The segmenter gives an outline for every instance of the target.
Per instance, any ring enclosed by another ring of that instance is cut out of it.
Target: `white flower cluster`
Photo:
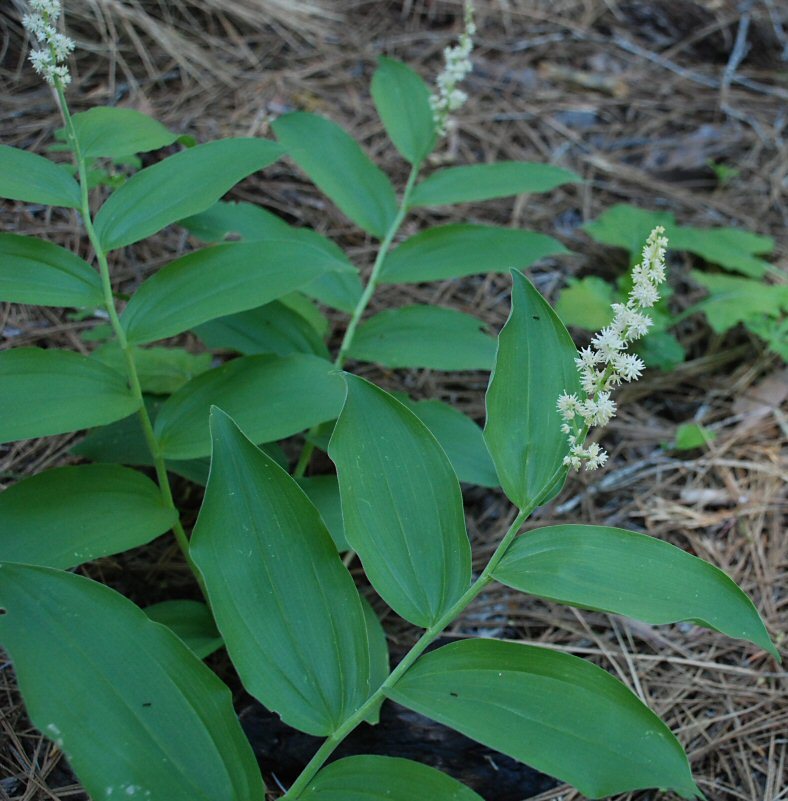
[[[62,11],[60,0],[30,0],[29,5],[32,13],[24,16],[22,21],[25,28],[39,43],[41,47],[32,51],[29,58],[36,72],[42,76],[49,84],[67,86],[72,80],[67,66],[63,63],[76,46],[73,40],[57,31],[55,25]]]
[[[445,67],[436,79],[438,91],[430,96],[430,101],[438,135],[445,136],[452,123],[450,116],[462,106],[468,99],[467,93],[457,87],[474,68],[470,59],[473,46],[473,37],[476,33],[473,0],[466,0],[464,9],[464,19],[465,27],[457,45],[444,49]]]
[[[644,310],[653,307],[660,297],[658,287],[665,279],[665,254],[668,242],[664,235],[664,227],[658,226],[650,234],[642,252],[642,260],[632,271],[633,286],[625,304],[613,303],[614,320],[593,337],[591,346],[581,350],[576,362],[585,399],[581,399],[574,393],[562,392],[557,401],[557,409],[563,419],[562,430],[568,437],[569,451],[563,463],[571,468],[592,470],[604,465],[608,457],[607,453],[595,443],[584,446],[585,435],[591,426],[605,426],[616,413],[616,403],[611,398],[611,391],[623,382],[637,380],[645,368],[643,361],[635,355],[625,352],[629,345],[646,334],[653,322]]]

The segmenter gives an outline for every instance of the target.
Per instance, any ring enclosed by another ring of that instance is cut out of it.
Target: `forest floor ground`
[[[448,164],[514,159],[552,162],[580,173],[584,182],[547,193],[417,215],[405,228],[404,235],[427,223],[467,220],[538,230],[559,238],[573,254],[544,260],[529,272],[553,303],[569,278],[595,274],[613,280],[628,269],[626,253],[594,243],[581,227],[617,202],[670,211],[686,226],[731,225],[776,238],[774,263],[786,267],[788,42],[778,2],[591,0],[488,0],[478,3],[479,32],[467,102],[454,135],[438,154]],[[137,108],[200,140],[233,135],[271,136],[270,119],[292,108],[324,113],[351,130],[401,188],[407,166],[387,143],[369,96],[369,80],[380,53],[404,59],[431,81],[459,25],[458,3],[422,0],[338,2],[255,0],[158,4],[154,2],[66,1],[69,30],[79,43],[72,91],[75,109],[110,102]],[[784,647],[786,626],[785,494],[788,375],[782,362],[742,327],[718,336],[695,314],[674,329],[687,351],[687,362],[668,374],[654,370],[619,394],[620,413],[602,437],[612,457],[604,472],[571,476],[560,496],[533,516],[530,526],[576,522],[635,528],[678,545],[725,570],[752,596],[775,640]],[[784,673],[758,648],[688,624],[654,627],[617,617],[559,607],[496,586],[482,596],[448,636],[482,633],[532,642],[593,659],[620,678],[666,720],[685,746],[700,788],[711,800],[774,801],[787,798],[788,711]],[[0,800],[85,799],[64,766],[61,752],[29,726],[9,663],[0,661]],[[43,152],[59,123],[50,93],[28,69],[18,17],[12,8],[0,12],[4,46],[0,76],[0,137],[3,143]],[[336,239],[367,270],[374,248],[319,192],[285,161],[240,185],[231,196],[258,203]],[[81,568],[145,604],[188,591],[189,578],[172,542],[166,536],[148,547]],[[508,276],[491,275],[428,285],[382,288],[372,310],[415,302],[437,303],[478,314],[497,332],[508,313]],[[438,397],[482,421],[486,374],[390,370],[357,365],[353,369],[416,397]],[[0,347],[59,346],[90,351],[80,333],[93,322],[70,320],[61,311],[0,304]],[[67,452],[77,437],[63,436],[0,447],[0,484],[73,460]],[[132,286],[189,245],[183,233],[174,229],[121,253],[112,265],[118,286]],[[476,558],[483,561],[510,521],[509,505],[499,492],[469,488],[465,496]],[[57,211],[48,216],[17,203],[3,206],[2,230],[41,234],[84,251],[75,214]],[[670,261],[674,311],[686,309],[703,295],[688,275],[698,260],[676,253]],[[683,452],[670,448],[679,423],[702,422],[717,434],[707,448]],[[405,648],[416,632],[391,614],[383,619],[394,651]],[[528,798],[533,801],[582,798],[572,788],[560,785]],[[196,511],[199,500],[186,484],[178,487],[182,503]],[[236,687],[226,661],[210,662]],[[748,50],[735,47],[744,24]],[[733,169],[724,181],[711,163]],[[654,791],[620,797],[651,800]],[[238,688],[238,709],[251,704]],[[335,334],[342,334],[343,318],[335,316]],[[492,784],[485,797],[499,801]]]

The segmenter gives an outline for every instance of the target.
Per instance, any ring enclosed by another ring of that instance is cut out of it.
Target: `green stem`
[[[407,214],[409,198],[418,176],[421,164],[412,165],[403,193],[397,213],[382,240],[368,280],[361,297],[353,311],[333,365],[338,369],[342,369],[355,335],[356,330],[363,314],[372,298],[376,289],[380,271],[393,241]],[[303,478],[316,446],[311,442],[307,441],[303,449],[293,473],[294,478]],[[308,434],[313,437],[316,432],[317,427],[313,427]]]
[[[374,707],[386,697],[387,690],[391,689],[443,630],[458,617],[492,580],[492,574],[524,522],[535,508],[535,504],[520,511],[496,549],[483,571],[460,598],[437,620],[422,635],[379,688],[326,739],[284,796],[282,801],[293,801],[299,797],[331,754],[352,731],[367,718]]]
[[[420,164],[414,164],[408,177],[397,213],[389,227],[381,243],[369,278],[362,295],[353,312],[334,363],[338,370],[342,368],[348,352],[352,344],[356,330],[362,316],[374,294],[381,269],[389,249],[408,211],[408,202],[420,168]]]
[[[146,442],[153,459],[160,492],[165,505],[176,513],[176,521],[171,528],[176,540],[199,584],[204,589],[201,577],[189,553],[189,539],[180,521],[180,516],[173,498],[164,458],[149,415],[145,405],[141,386],[132,348],[129,344],[118,314],[112,290],[109,267],[106,255],[94,228],[90,209],[86,165],[62,86],[58,81],[56,89],[69,140],[72,146],[79,177],[81,193],[81,214],[87,235],[96,255],[106,310],[114,333],[124,355],[128,380],[131,391],[138,404],[138,412]]]

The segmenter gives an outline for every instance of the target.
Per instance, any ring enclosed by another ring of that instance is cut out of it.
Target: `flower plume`
[[[73,40],[57,31],[56,24],[62,10],[60,0],[30,0],[29,5],[31,13],[23,17],[23,25],[30,35],[39,43],[39,47],[31,52],[29,57],[34,69],[51,85],[67,86],[72,81],[68,68],[64,62],[75,47]]]
[[[467,100],[467,94],[458,86],[473,69],[470,58],[473,47],[473,37],[476,31],[473,0],[466,0],[464,8],[464,30],[457,45],[445,48],[444,53],[445,66],[436,79],[437,92],[431,95],[430,102],[438,135],[445,136],[452,124],[451,114],[459,109]]]
[[[594,336],[590,346],[581,350],[576,362],[584,397],[563,392],[557,400],[557,409],[563,419],[562,430],[568,438],[569,450],[563,463],[573,469],[593,470],[605,464],[608,454],[594,442],[585,448],[584,439],[591,426],[605,426],[616,413],[616,403],[611,398],[612,390],[623,382],[637,380],[646,366],[638,356],[626,352],[630,344],[646,334],[653,322],[646,310],[654,306],[660,298],[659,287],[665,280],[665,254],[668,242],[664,235],[664,227],[658,226],[651,232],[643,249],[641,262],[635,266],[632,273],[633,285],[626,303],[613,303],[614,321]]]

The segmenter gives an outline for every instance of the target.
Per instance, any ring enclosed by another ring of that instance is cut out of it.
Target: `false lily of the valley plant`
[[[615,413],[614,388],[644,369],[626,347],[645,332],[664,274],[666,240],[657,229],[646,244],[629,300],[615,309],[615,321],[579,354],[555,313],[521,271],[512,270],[512,314],[495,342],[477,319],[450,309],[416,305],[363,317],[378,284],[420,282],[525,266],[563,247],[533,232],[466,224],[432,228],[393,246],[409,210],[550,189],[576,177],[556,167],[515,162],[440,169],[422,177],[429,156],[463,98],[457,85],[469,67],[472,16],[433,99],[421,78],[401,62],[382,58],[371,85],[382,124],[412,170],[399,199],[388,178],[338,125],[309,113],[288,114],[273,123],[278,142],[253,137],[193,145],[137,111],[102,107],[71,115],[65,93],[71,42],[58,32],[59,2],[34,0],[25,25],[40,42],[32,61],[57,94],[77,177],[40,155],[0,146],[0,196],[40,207],[75,209],[84,227],[83,257],[44,240],[7,232],[0,236],[0,300],[81,309],[109,320],[108,339],[89,356],[58,349],[19,348],[0,353],[0,442],[92,429],[74,453],[96,462],[52,469],[18,482],[0,494],[0,642],[9,650],[31,720],[61,747],[93,801],[133,797],[162,801],[263,801],[267,791],[226,689],[201,658],[224,645],[247,691],[296,729],[326,738],[283,797],[316,801],[472,801],[478,794],[432,768],[403,759],[364,755],[327,763],[336,747],[360,724],[376,724],[381,703],[395,701],[598,797],[640,788],[669,788],[688,798],[700,795],[679,741],[646,705],[606,671],[582,659],[531,645],[472,638],[423,652],[494,581],[558,603],[634,617],[652,624],[689,620],[776,653],[752,602],[718,568],[642,533],[577,524],[519,532],[533,511],[556,495],[570,469],[599,467],[607,456],[585,436]],[[232,185],[286,155],[348,216],[380,244],[367,282],[337,245],[253,205],[218,202]],[[143,544],[171,529],[208,603],[172,601],[143,610],[107,586],[70,572],[84,562]],[[444,403],[397,397],[343,369],[348,359],[446,370],[491,368],[485,431]],[[121,304],[113,291],[110,265],[114,253],[177,223],[208,244],[164,265]],[[501,487],[513,505],[511,525],[482,571],[474,574],[459,481]],[[339,554],[353,550],[380,599],[424,633],[392,670],[383,630]],[[183,526],[168,481],[173,471],[207,487],[194,531]],[[240,354],[211,369],[209,357],[151,344],[192,330],[207,346]],[[324,320],[313,299],[349,313],[345,335],[332,360],[325,340]],[[179,141],[184,149],[128,176],[117,165]],[[291,475],[276,441],[306,432],[305,447]],[[337,475],[307,476],[312,451],[326,446]],[[152,467],[156,481],[132,465]]]

